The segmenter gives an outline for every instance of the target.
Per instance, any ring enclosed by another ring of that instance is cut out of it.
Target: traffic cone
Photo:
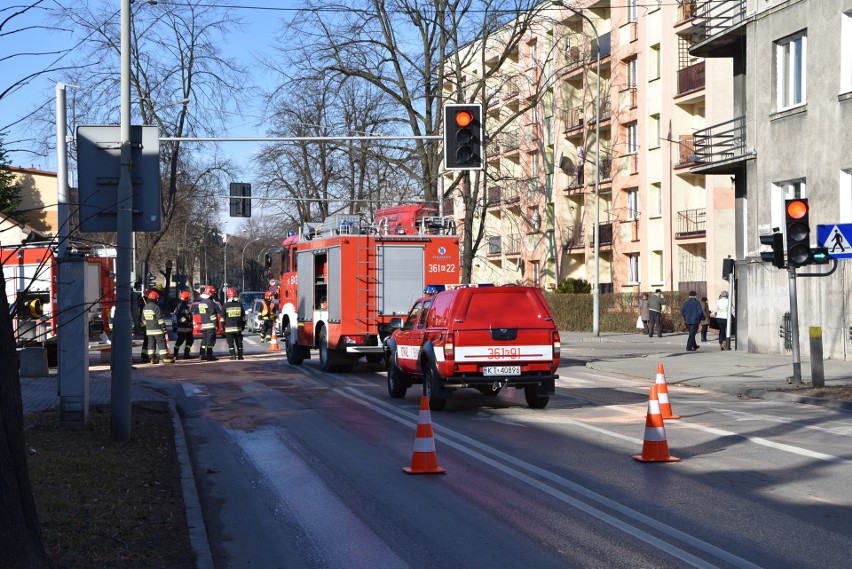
[[[673,414],[668,393],[663,364],[658,364],[656,379],[655,383],[661,412],[663,419],[680,419],[681,417]]]
[[[278,344],[275,326],[273,323],[272,330],[272,334],[270,342],[269,351],[279,351],[280,349]]]
[[[412,457],[411,466],[402,468],[406,473],[413,474],[437,474],[446,473],[445,469],[438,466],[437,457],[432,428],[429,404],[425,395],[421,397],[421,402],[417,427],[414,449]]]
[[[661,415],[659,401],[657,397],[657,385],[651,386],[649,398],[642,455],[635,455],[631,458],[641,462],[675,462],[681,460],[668,454],[669,453],[663,420]]]

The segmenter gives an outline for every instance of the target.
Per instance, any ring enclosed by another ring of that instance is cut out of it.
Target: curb
[[[752,397],[768,400],[784,401],[804,404],[815,405],[840,410],[852,410],[852,401],[828,399],[815,397],[793,395],[793,394],[770,390],[752,389],[747,389],[742,394]]]
[[[198,495],[182,422],[173,399],[169,399],[169,408],[172,416],[175,435],[175,445],[181,473],[181,483],[186,513],[187,524],[191,546],[196,555],[195,566],[199,569],[214,569],[211,551]]]

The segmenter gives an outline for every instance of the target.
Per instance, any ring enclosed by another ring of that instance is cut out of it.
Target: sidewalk
[[[776,391],[796,387],[787,380],[793,375],[792,354],[749,354],[742,350],[720,351],[716,337],[711,337],[707,343],[699,343],[699,351],[685,352],[687,333],[666,334],[661,338],[638,333],[602,333],[598,338],[589,333],[561,332],[563,361],[578,361],[592,369],[654,380],[658,364],[664,365],[668,385],[685,385],[738,395],[769,399],[781,399],[848,409],[852,409],[852,402],[801,397]],[[825,386],[852,385],[852,362],[826,359],[823,363]],[[811,362],[804,359],[800,364],[803,387],[811,387]]]

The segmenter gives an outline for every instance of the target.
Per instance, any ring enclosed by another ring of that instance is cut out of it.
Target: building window
[[[661,69],[661,62],[660,43],[652,46],[651,45],[648,64],[649,81],[657,79],[660,77]]]
[[[626,125],[626,142],[625,142],[627,154],[636,154],[638,151],[638,124],[635,122]]]
[[[541,223],[542,219],[538,207],[530,207],[527,212],[530,228],[531,233],[539,233],[541,230]]]
[[[652,207],[651,211],[653,217],[661,217],[663,212],[662,188],[660,183],[652,183],[650,193],[650,204]]]
[[[638,22],[638,0],[628,0],[627,4],[628,16],[628,22]]]
[[[777,110],[782,110],[806,103],[806,58],[807,36],[803,33],[776,43],[776,70]]]
[[[634,88],[638,85],[637,61],[637,57],[633,57],[625,61],[627,77],[627,84],[628,88]]]
[[[653,285],[661,285],[664,281],[664,275],[663,250],[657,250],[652,252],[653,258],[652,274],[653,280]]]
[[[637,220],[639,217],[639,213],[638,188],[632,188],[627,190],[626,189],[627,199],[627,220]]]
[[[842,15],[840,61],[841,67],[840,76],[840,87],[841,93],[852,92],[852,10]]]
[[[840,207],[838,223],[852,223],[852,169],[841,170],[839,185],[839,205]]]
[[[541,273],[540,269],[540,265],[539,261],[531,261],[529,264],[532,282],[533,286],[540,286]]]
[[[640,258],[639,253],[627,254],[628,260],[628,285],[637,285],[641,282],[640,275],[640,264],[639,262]]]
[[[661,128],[661,120],[659,114],[650,114],[649,134],[649,148],[657,148],[660,146]]]

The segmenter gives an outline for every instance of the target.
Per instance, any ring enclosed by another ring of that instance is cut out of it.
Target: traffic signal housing
[[[826,264],[830,262],[829,252],[827,247],[817,247],[810,250],[809,264]]]
[[[443,134],[444,150],[444,170],[482,170],[484,165],[483,146],[483,138],[484,126],[482,122],[482,104],[469,104],[451,103],[444,105],[444,130]]]
[[[803,198],[785,200],[786,236],[786,243],[787,261],[790,266],[795,267],[807,265],[810,261],[811,256],[810,239],[809,212],[808,200]]]
[[[230,217],[251,217],[251,184],[245,183],[231,183],[229,188],[230,190]]]
[[[761,261],[772,263],[776,268],[785,268],[785,262],[783,236],[778,230],[778,228],[773,228],[774,230],[772,234],[758,236],[761,244],[771,246],[772,252],[760,252]]]

